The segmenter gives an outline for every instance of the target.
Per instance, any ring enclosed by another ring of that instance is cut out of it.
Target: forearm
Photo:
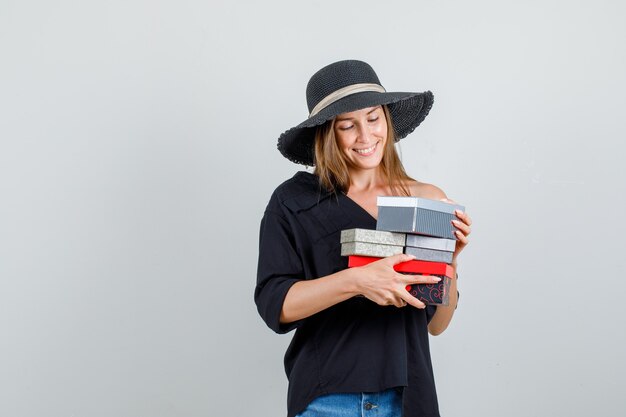
[[[429,332],[433,335],[437,335],[445,331],[453,317],[458,302],[457,281],[457,257],[461,251],[465,248],[468,243],[468,237],[471,232],[472,219],[466,214],[456,209],[455,214],[457,218],[452,221],[457,230],[455,232],[457,239],[455,250],[452,263],[454,277],[451,283],[448,306],[438,306],[435,314],[428,325]]]
[[[282,308],[280,320],[281,323],[288,323],[303,319],[348,299],[358,294],[355,282],[355,277],[356,269],[349,268],[330,275],[312,280],[304,280],[293,284],[287,293]]]
[[[438,335],[445,331],[452,319],[458,302],[457,283],[457,279],[453,278],[451,281],[449,297],[449,302],[448,306],[438,305],[436,311],[428,326],[429,333],[433,335]],[[456,276],[456,264],[453,264],[454,269],[453,276]]]

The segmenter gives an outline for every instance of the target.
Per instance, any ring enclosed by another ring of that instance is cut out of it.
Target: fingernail
[[[433,279],[436,283],[437,282],[441,281],[441,278],[439,277],[433,277]]]
[[[456,224],[460,224],[461,223],[457,220],[452,220],[452,223]]]
[[[455,214],[459,215],[463,215],[463,212],[461,210],[457,209],[455,210]]]

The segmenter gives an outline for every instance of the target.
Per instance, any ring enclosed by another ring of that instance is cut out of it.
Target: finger
[[[396,294],[390,294],[387,299],[385,305],[389,305],[394,306],[399,308],[404,307],[405,303],[403,299],[401,298]]]
[[[460,242],[464,245],[465,245],[468,243],[468,239],[466,235],[457,230],[456,232],[455,230],[455,234]]]
[[[426,307],[425,303],[424,303],[415,297],[413,297],[408,291],[401,294],[400,295],[401,298],[408,304],[414,307],[419,309],[423,309]]]
[[[390,265],[394,266],[400,263],[407,262],[415,259],[415,256],[406,254],[399,254],[384,258],[390,262]]]
[[[460,221],[456,220],[452,220],[451,223],[465,234],[466,236],[470,234],[471,232],[471,228],[466,224]]]
[[[395,300],[394,304],[396,307],[401,308],[405,307],[407,304],[407,302],[402,299],[403,298],[397,297],[396,302]]]
[[[469,215],[462,211],[457,209],[456,211],[455,209],[455,215],[465,223],[471,227],[472,221]]]
[[[420,275],[398,274],[402,277],[405,284],[434,284],[440,282],[441,278],[435,275]]]

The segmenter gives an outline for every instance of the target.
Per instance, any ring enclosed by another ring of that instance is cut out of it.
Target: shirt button
[[[372,405],[374,404],[372,404],[368,402],[367,402],[364,407],[365,409],[369,411],[370,410],[375,407]]]

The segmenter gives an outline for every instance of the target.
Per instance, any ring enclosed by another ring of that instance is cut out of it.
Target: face
[[[382,159],[387,137],[387,124],[382,106],[377,106],[338,115],[335,120],[334,129],[335,136],[337,140],[337,145],[346,158],[349,166],[353,169],[372,169],[378,167]]]

